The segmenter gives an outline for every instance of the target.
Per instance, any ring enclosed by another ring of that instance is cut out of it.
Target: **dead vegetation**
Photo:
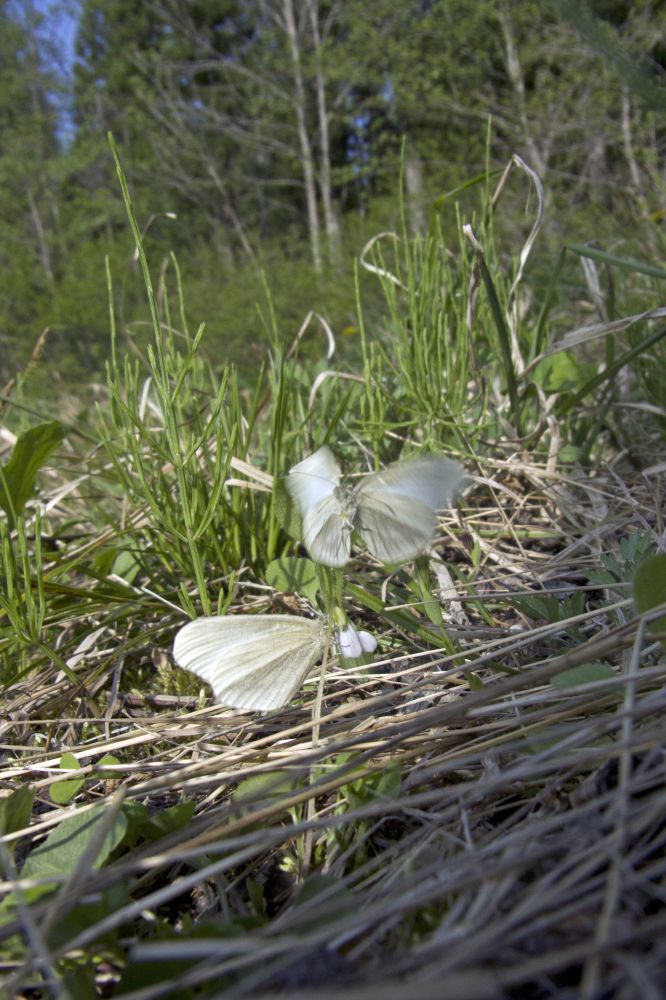
[[[2,927],[5,995],[58,996],[86,969],[99,995],[141,998],[205,996],[393,998],[660,997],[666,980],[666,755],[666,662],[658,635],[632,609],[630,582],[640,553],[663,544],[663,483],[658,476],[554,476],[549,469],[510,461],[485,468],[464,502],[462,516],[446,525],[439,548],[454,576],[438,575],[452,652],[431,649],[383,623],[382,659],[358,668],[330,667],[318,743],[312,745],[312,682],[291,707],[266,716],[238,714],[177,692],[168,655],[175,616],[145,592],[136,611],[107,622],[101,605],[60,624],[58,645],[77,684],[52,663],[18,679],[5,692],[2,713],[2,796],[29,784],[36,794],[30,823],[3,838],[4,892]],[[71,816],[100,815],[103,819],[70,871],[52,874],[57,890],[30,901],[31,880],[18,876],[23,859]],[[70,803],[57,806],[48,793],[63,777],[61,754],[74,754],[85,782]],[[94,858],[120,813],[136,823],[136,839],[127,833],[99,868]],[[281,596],[240,587],[236,603],[267,608]],[[96,764],[107,753],[119,759],[100,776]]]

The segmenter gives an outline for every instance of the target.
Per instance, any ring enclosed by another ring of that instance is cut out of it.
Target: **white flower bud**
[[[374,652],[377,647],[377,643],[373,635],[366,631],[357,631],[353,625],[349,624],[343,629],[337,628],[337,643],[340,656],[347,659],[355,659],[360,657],[365,652]]]

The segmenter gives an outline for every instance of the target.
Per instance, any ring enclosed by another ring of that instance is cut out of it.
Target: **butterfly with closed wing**
[[[237,709],[265,711],[281,707],[289,701],[322,656],[329,640],[325,621],[320,617],[313,619],[288,615],[228,615],[203,617],[193,620],[180,629],[175,638],[173,652],[178,665],[194,673],[211,685],[217,701]]]

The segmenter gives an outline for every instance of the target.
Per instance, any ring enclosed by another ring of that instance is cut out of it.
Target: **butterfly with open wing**
[[[423,455],[399,461],[378,472],[364,477],[355,486],[348,488],[341,483],[341,471],[330,449],[325,446],[293,467],[286,478],[286,487],[301,516],[304,545],[313,559],[323,565],[335,568],[343,567],[350,558],[352,532],[357,531],[370,553],[383,564],[403,563],[424,554],[428,549],[436,532],[437,511],[451,505],[463,478],[463,471],[456,462],[439,456]]]

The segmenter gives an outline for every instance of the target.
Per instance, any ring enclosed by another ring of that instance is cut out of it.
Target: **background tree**
[[[0,377],[4,382],[9,377],[12,360],[32,349],[41,330],[39,302],[51,300],[60,262],[57,186],[59,148],[56,135],[57,117],[50,97],[55,85],[41,58],[37,43],[41,17],[30,3],[18,5],[1,2],[0,7],[0,267],[4,292],[0,300],[0,323],[4,332],[5,351],[0,352]]]
[[[121,325],[138,332],[146,308],[132,268],[132,249],[106,140],[110,128],[118,142],[151,259],[157,265],[176,247],[187,297],[210,323],[209,340],[252,369],[264,348],[247,349],[264,336],[255,301],[259,269],[269,274],[279,323],[292,335],[310,307],[316,306],[339,329],[354,323],[351,259],[373,233],[398,225],[398,179],[401,171],[412,231],[425,230],[434,198],[484,170],[489,118],[491,166],[501,166],[517,151],[540,173],[555,210],[549,213],[553,246],[566,236],[601,241],[622,229],[624,241],[637,240],[636,219],[649,254],[663,257],[664,49],[665,8],[655,0],[588,3],[487,0],[466,7],[443,0],[377,0],[371,6],[360,0],[157,0],[136,6],[125,0],[80,0],[75,67],[59,67],[41,16],[28,0],[0,1],[0,119],[0,196],[3,268],[8,289],[0,304],[3,378],[26,360],[41,329],[50,326],[45,358],[95,373],[106,352],[109,332],[103,257],[111,255]],[[57,99],[69,87],[72,126],[65,136]],[[523,226],[518,212],[508,225]]]

